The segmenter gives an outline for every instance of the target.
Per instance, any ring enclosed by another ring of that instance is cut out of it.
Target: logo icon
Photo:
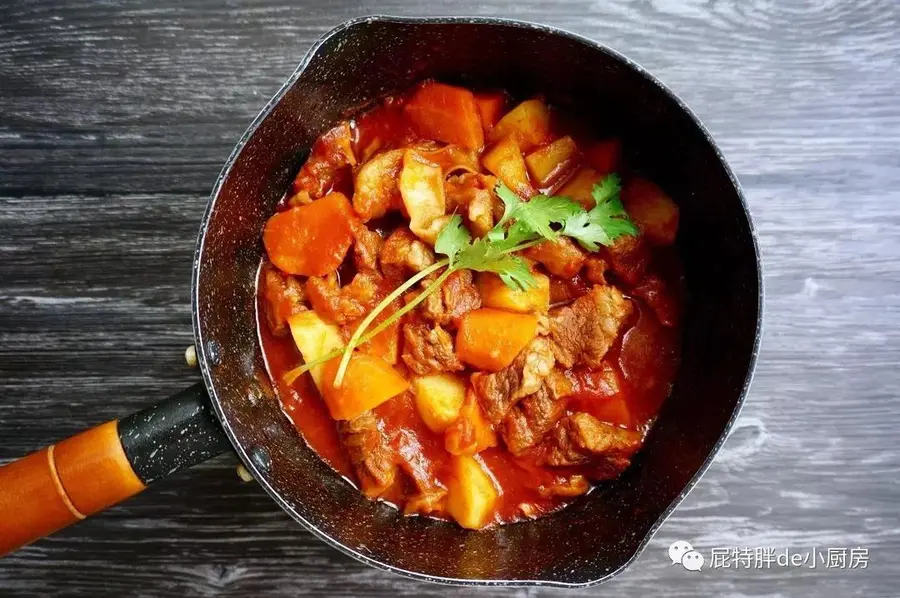
[[[692,545],[685,541],[676,541],[668,548],[668,555],[672,562],[672,565],[679,564],[689,571],[700,571],[704,563],[704,558],[701,553],[693,549]]]

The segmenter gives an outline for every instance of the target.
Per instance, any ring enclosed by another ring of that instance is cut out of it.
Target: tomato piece
[[[570,378],[574,380],[573,394],[569,404],[570,411],[585,412],[602,421],[630,428],[634,423],[629,405],[629,398],[623,387],[620,374],[609,363],[604,363],[600,368],[580,368],[569,374]]]
[[[550,304],[566,303],[584,295],[590,291],[590,287],[582,278],[579,273],[569,279],[562,278],[555,276],[550,276]]]
[[[668,395],[677,370],[679,359],[678,335],[674,329],[662,326],[652,311],[644,306],[639,306],[639,316],[635,325],[624,334],[618,361],[626,387],[634,394],[632,409],[635,421],[641,422],[646,421],[655,415]]]
[[[263,242],[270,260],[279,269],[290,274],[309,276],[321,276],[336,269],[344,259],[353,241],[351,225],[354,216],[348,199],[341,193],[334,192],[308,205],[295,207],[275,214],[267,221],[263,233]]]
[[[421,86],[413,95],[405,106],[405,111],[415,130],[423,137],[448,143],[461,145],[473,150],[480,150],[484,144],[484,137],[480,110],[471,91],[458,87],[435,82],[430,82]]]
[[[588,146],[583,153],[585,161],[600,175],[605,175],[616,171],[620,164],[621,152],[621,142],[617,139],[611,139],[594,143]]]

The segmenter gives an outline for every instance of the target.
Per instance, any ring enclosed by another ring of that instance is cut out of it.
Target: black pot
[[[608,580],[634,560],[660,525],[698,480],[725,439],[746,394],[756,357],[761,329],[762,282],[756,237],[740,187],[704,126],[672,92],[632,61],[591,40],[550,27],[501,19],[364,17],[344,23],[322,37],[244,135],[220,175],[200,231],[193,276],[193,308],[196,343],[208,399],[199,387],[154,409],[171,409],[168,426],[139,413],[118,423],[127,458],[143,483],[208,457],[227,445],[206,413],[209,399],[226,436],[262,486],[292,517],[329,544],[370,565],[422,580],[464,584],[580,586]],[[478,531],[465,530],[452,523],[419,517],[404,517],[386,504],[369,501],[325,464],[304,442],[281,412],[263,364],[256,329],[256,276],[262,254],[260,232],[318,134],[384,94],[403,90],[426,77],[476,86],[501,87],[523,96],[541,91],[549,102],[592,122],[600,133],[622,137],[627,159],[674,197],[682,212],[678,245],[683,260],[689,298],[684,323],[683,360],[675,385],[640,453],[621,478],[549,517]],[[180,437],[185,450],[153,451]]]

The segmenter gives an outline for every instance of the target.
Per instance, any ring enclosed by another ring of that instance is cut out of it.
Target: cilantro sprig
[[[545,241],[556,241],[562,236],[572,238],[588,251],[597,251],[600,245],[610,246],[622,235],[636,235],[640,232],[629,218],[620,198],[621,184],[617,175],[610,174],[593,186],[592,195],[596,205],[588,211],[579,203],[567,197],[538,195],[525,202],[500,182],[494,191],[504,204],[504,214],[494,227],[482,238],[474,239],[458,214],[454,214],[438,235],[434,246],[436,253],[447,256],[407,280],[378,304],[360,324],[345,347],[302,365],[284,375],[289,383],[311,368],[342,355],[333,384],[340,387],[354,349],[389,327],[438,289],[453,272],[464,269],[497,274],[507,286],[517,290],[525,290],[536,286],[529,264],[515,253]],[[442,268],[443,272],[413,299],[369,332],[368,328],[379,314],[411,287]]]

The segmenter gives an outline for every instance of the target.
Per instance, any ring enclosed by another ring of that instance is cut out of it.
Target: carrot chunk
[[[286,273],[307,276],[322,276],[340,266],[352,242],[351,222],[354,216],[348,199],[342,193],[334,192],[307,205],[295,207],[275,214],[267,221],[263,233],[263,242],[270,260],[275,266]]]
[[[336,358],[326,363],[323,370],[323,398],[333,418],[337,420],[350,420],[374,408],[406,390],[410,386],[407,380],[382,359],[368,354],[355,353],[351,358],[344,378],[340,387],[336,388],[333,383],[341,359]]]
[[[456,350],[461,360],[478,369],[493,371],[498,371],[510,365],[519,353],[534,338],[537,329],[538,317],[532,314],[524,314],[489,308],[482,308],[468,312],[462,317],[456,340]]]
[[[479,150],[485,144],[480,111],[471,90],[435,82],[429,82],[420,87],[406,104],[405,111],[416,132],[426,138],[464,146],[473,150]]]

